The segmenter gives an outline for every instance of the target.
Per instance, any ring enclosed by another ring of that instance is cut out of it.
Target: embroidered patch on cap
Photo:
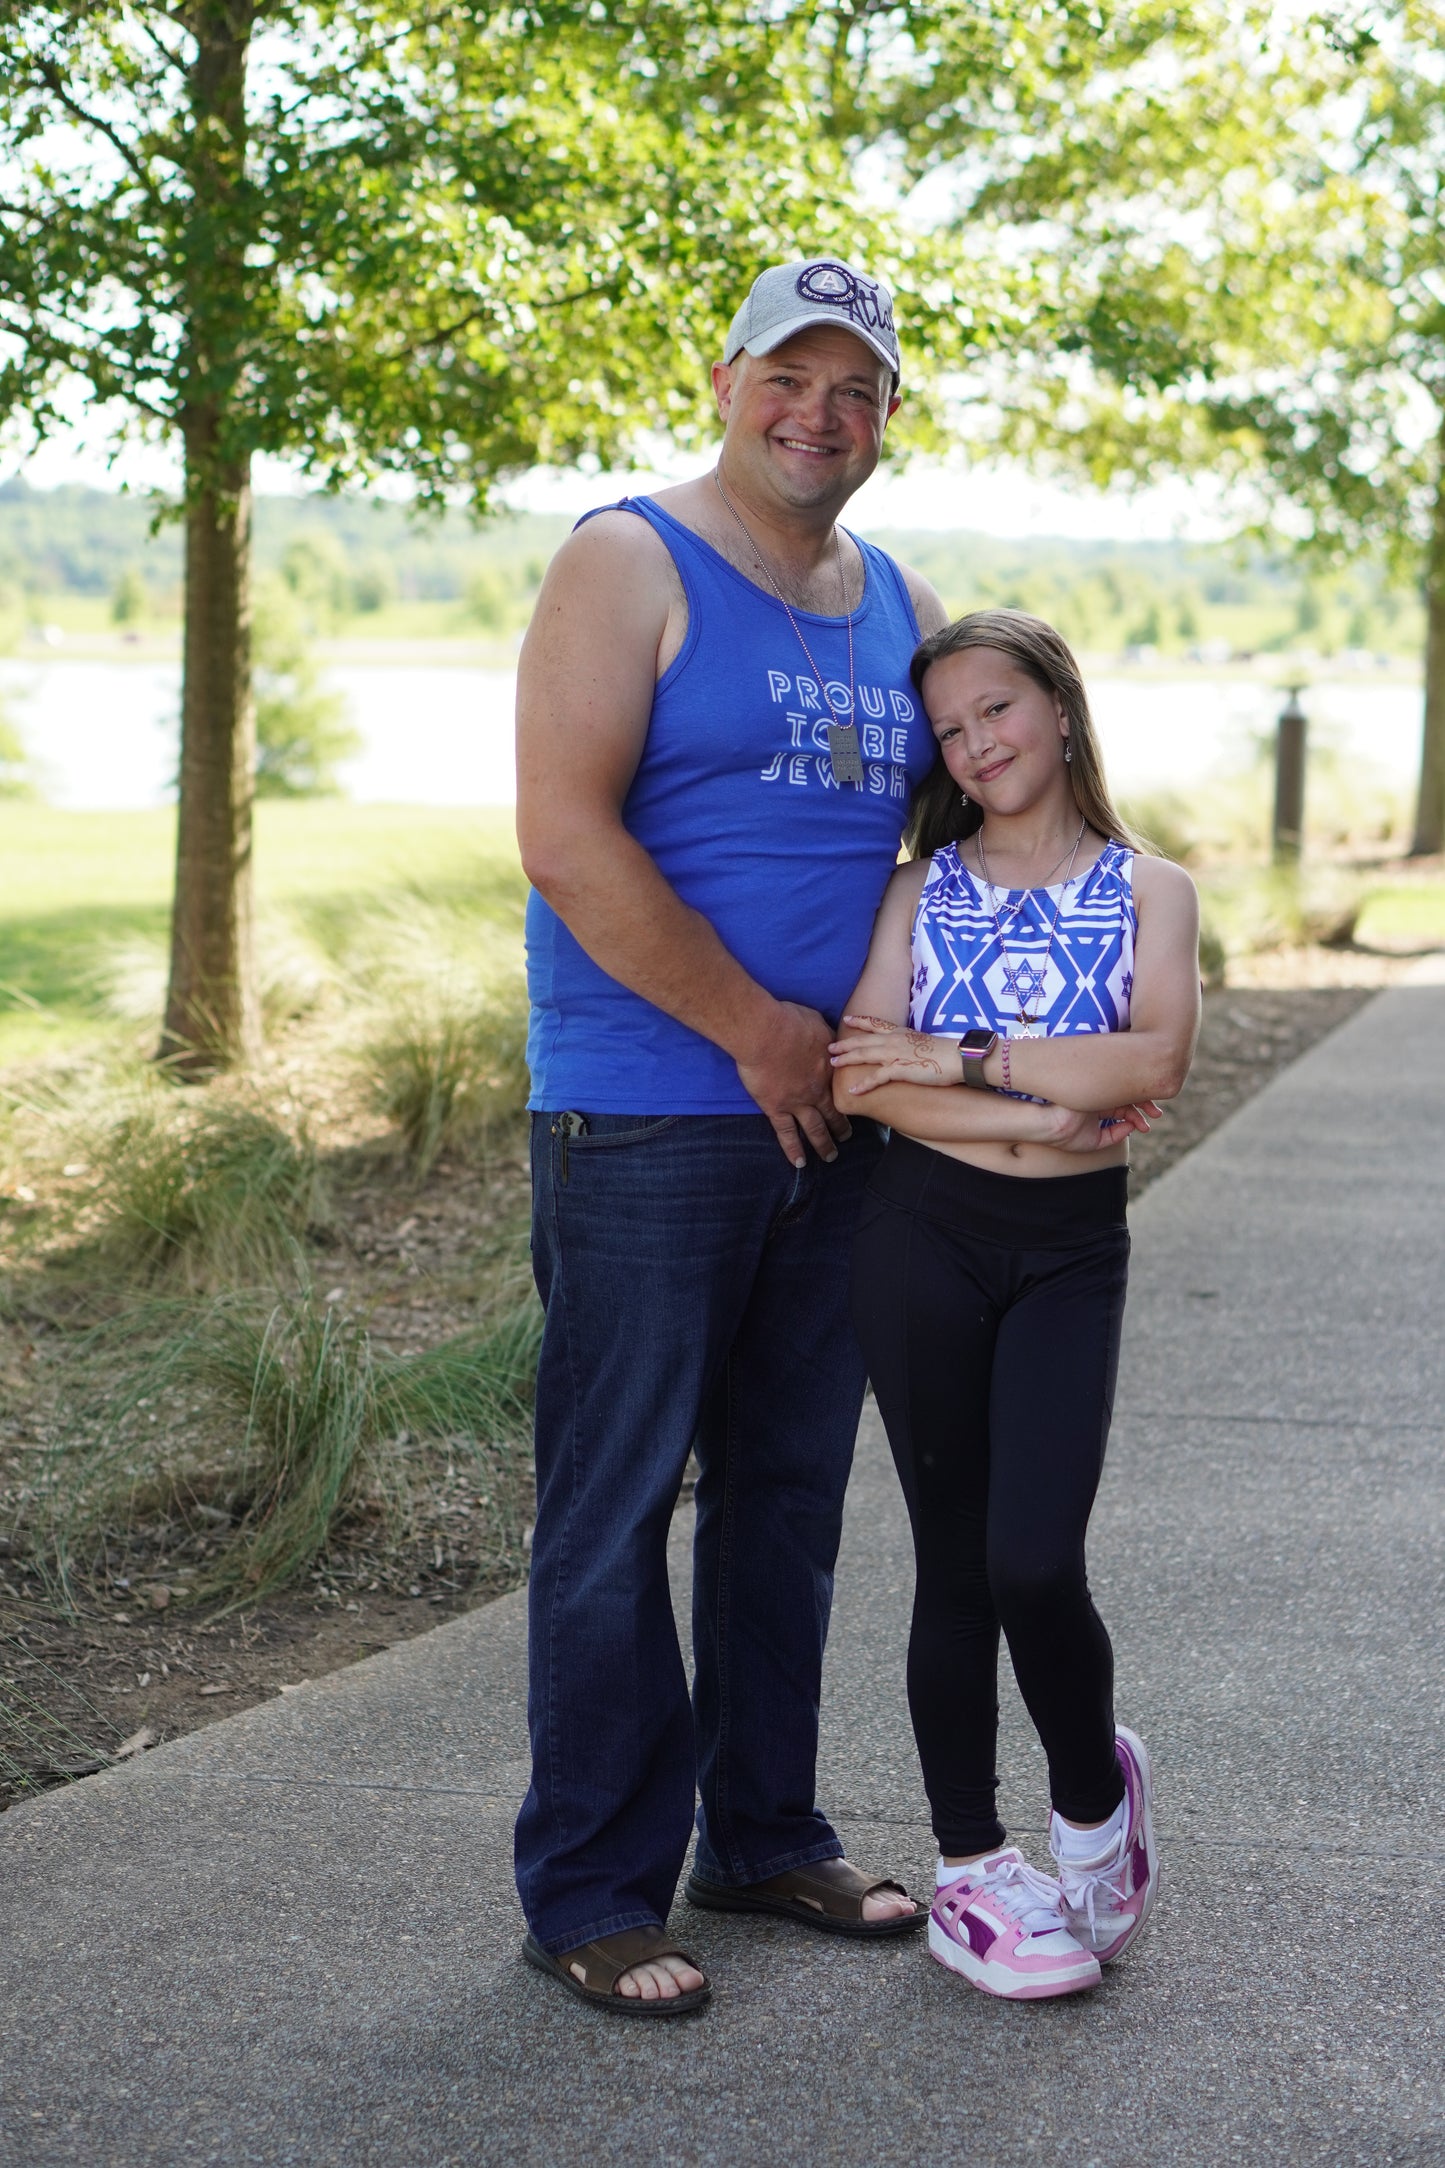
[[[826,261],[808,265],[796,280],[796,291],[806,301],[838,308],[858,327],[879,333],[896,345],[896,338],[890,300],[882,288],[862,278],[841,263]]]

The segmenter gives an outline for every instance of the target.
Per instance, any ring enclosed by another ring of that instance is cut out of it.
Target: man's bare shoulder
[[[932,584],[914,569],[900,562],[898,567],[912,602],[922,636],[926,638],[950,622],[947,611]]]
[[[532,627],[568,624],[590,641],[599,625],[656,643],[659,674],[679,647],[686,630],[687,606],[682,582],[668,547],[643,515],[609,507],[573,530],[552,559]]]
[[[551,570],[563,575],[590,581],[616,579],[629,583],[650,570],[664,582],[676,572],[667,546],[645,517],[624,509],[611,507],[597,513],[573,530],[554,555]]]

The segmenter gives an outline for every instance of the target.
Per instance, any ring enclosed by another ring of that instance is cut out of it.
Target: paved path
[[[522,1605],[517,1597],[4,1818],[0,2001],[6,2028],[0,2143],[5,2168],[72,2164],[429,2168],[476,2163],[934,2164],[1195,2168],[1238,2162],[1320,2168],[1445,2164],[1440,1648],[1445,1160],[1445,987],[1386,993],[1276,1082],[1147,1195],[1135,1215],[1136,1274],[1115,1438],[1090,1557],[1118,1650],[1120,1707],[1156,1753],[1166,1890],[1149,1933],[1091,1998],[1011,2008],[968,1991],[912,1947],[852,1949],[786,1927],[680,1914],[718,1983],[714,2010],[700,2022],[649,2029],[584,2012],[520,1965],[508,1859],[511,1815],[524,1777]],[[855,1855],[926,1880],[932,1856],[901,1695],[909,1568],[903,1517],[875,1426],[862,1436],[829,1661],[824,1792]],[[1009,1689],[1005,1722],[1006,1812],[1038,1856],[1045,1811],[1041,1760]]]

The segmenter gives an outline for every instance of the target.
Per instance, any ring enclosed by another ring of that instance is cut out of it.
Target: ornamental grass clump
[[[22,1520],[21,1540],[65,1597],[109,1568],[111,1551],[132,1552],[138,1535],[159,1552],[199,1542],[205,1555],[190,1588],[195,1597],[238,1604],[300,1581],[331,1546],[361,1528],[393,1547],[404,1545],[418,1501],[439,1468],[465,1467],[490,1573],[520,1562],[529,1507],[527,1435],[540,1317],[535,1300],[509,1295],[474,1330],[410,1356],[380,1350],[364,1322],[308,1286],[266,1303],[253,1295],[146,1306],[94,1333],[87,1356],[93,1387],[62,1443],[53,1447]]]
[[[445,1151],[480,1156],[519,1126],[527,1097],[526,1010],[521,998],[494,995],[471,1000],[441,997],[424,1004],[403,1002],[372,1036],[363,1055],[371,1104],[393,1124],[414,1175],[423,1177]]]
[[[256,1284],[280,1271],[301,1237],[323,1217],[322,1179],[316,1149],[304,1126],[285,1127],[258,1105],[224,1097],[187,1100],[165,1087],[141,1095],[88,1139],[86,1155],[97,1176],[85,1205],[74,1262],[89,1268],[97,1263],[151,1280],[178,1273],[191,1285]]]

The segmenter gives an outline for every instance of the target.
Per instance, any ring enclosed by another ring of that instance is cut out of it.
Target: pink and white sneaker
[[[1152,1823],[1152,1789],[1149,1757],[1140,1738],[1122,1725],[1116,1729],[1116,1752],[1126,1786],[1124,1827],[1119,1837],[1104,1855],[1088,1862],[1062,1860],[1056,1835],[1058,1816],[1051,1817],[1050,1848],[1059,1869],[1065,1916],[1071,1934],[1104,1965],[1120,1955],[1142,1930],[1158,1889],[1159,1868]]]
[[[969,1867],[954,1881],[937,1887],[928,1926],[929,1951],[939,1962],[987,1993],[1009,1999],[1041,1999],[1065,1995],[1098,1985],[1101,1976],[1098,1961],[1065,1927],[1059,1883],[1028,1865],[1016,1848],[1007,1848]]]

